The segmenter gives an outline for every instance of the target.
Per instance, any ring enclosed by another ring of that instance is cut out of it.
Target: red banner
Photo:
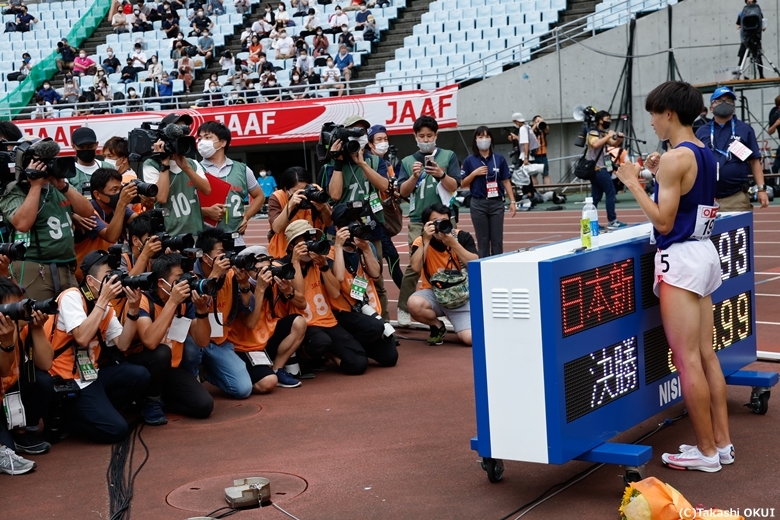
[[[373,124],[381,124],[387,127],[389,134],[410,132],[414,121],[421,115],[430,115],[436,119],[440,128],[457,127],[456,103],[458,86],[452,85],[430,92],[421,90],[332,98],[319,98],[297,101],[241,105],[196,109],[183,109],[175,111],[193,116],[192,132],[195,133],[200,124],[214,120],[224,123],[233,133],[231,146],[241,146],[296,143],[318,140],[320,129],[325,122],[342,123],[349,115],[360,115]],[[64,154],[72,153],[70,138],[73,131],[83,125],[94,129],[100,144],[114,136],[127,137],[129,131],[140,126],[141,122],[157,122],[169,112],[143,112],[14,122],[27,134],[36,137],[51,137],[61,145]]]

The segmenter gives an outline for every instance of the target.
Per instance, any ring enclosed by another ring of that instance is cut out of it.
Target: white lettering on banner
[[[404,100],[399,115],[399,105],[400,101],[389,101],[388,104],[391,110],[391,117],[385,121],[385,125],[412,123],[419,117],[423,115],[428,115],[437,119],[441,119],[445,118],[445,108],[453,107],[453,100],[454,94],[448,94],[444,95],[422,98]]]
[[[659,399],[661,407],[670,402],[675,400],[681,396],[681,387],[679,377],[679,376],[665,382],[659,386]]]

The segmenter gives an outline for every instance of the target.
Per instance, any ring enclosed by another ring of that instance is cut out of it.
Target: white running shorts
[[[687,241],[673,244],[664,250],[659,249],[655,256],[655,277],[653,287],[654,294],[659,297],[659,283],[662,281],[670,285],[696,293],[701,297],[705,297],[713,293],[721,284],[721,262],[715,247],[710,239],[696,241]]]

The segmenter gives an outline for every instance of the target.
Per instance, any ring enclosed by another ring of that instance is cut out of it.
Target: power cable
[[[133,496],[134,483],[139,473],[149,459],[149,450],[141,435],[144,425],[143,421],[137,420],[133,425],[132,430],[126,438],[112,446],[111,453],[111,459],[107,471],[107,479],[110,504],[110,520],[130,520],[130,503]],[[143,460],[137,469],[133,472],[133,461],[135,452],[136,442],[140,442],[145,452]]]

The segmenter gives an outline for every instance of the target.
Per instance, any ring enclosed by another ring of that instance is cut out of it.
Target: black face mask
[[[609,129],[611,121],[603,121],[601,127],[605,130]]]
[[[444,252],[447,250],[447,246],[441,241],[433,237],[432,237],[430,242],[430,246],[435,250],[439,252]]]
[[[96,154],[96,150],[78,150],[76,153],[78,159],[85,163],[90,163],[94,162]]]
[[[112,208],[116,209],[117,206],[119,201],[120,195],[120,193],[115,193],[117,194],[109,195],[104,193],[100,193],[103,195],[109,198],[109,201],[105,204]]]

